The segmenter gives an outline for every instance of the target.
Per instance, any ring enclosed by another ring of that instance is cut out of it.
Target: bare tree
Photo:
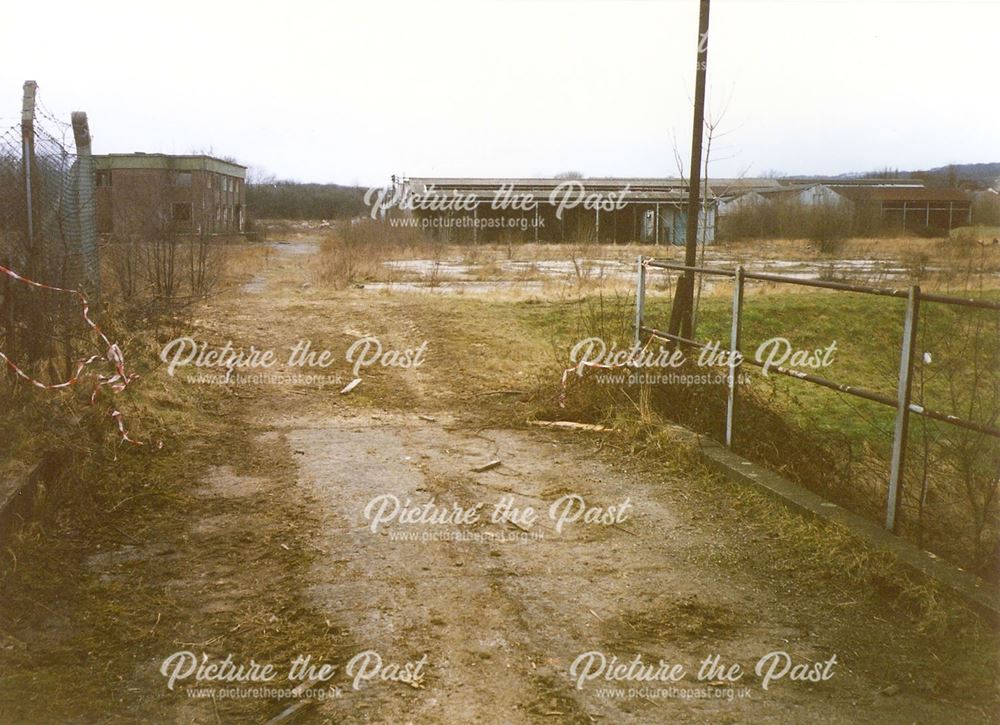
[[[706,138],[702,172],[703,176],[701,206],[701,230],[698,238],[699,246],[699,266],[704,266],[708,239],[710,212],[712,203],[710,197],[718,198],[728,194],[732,189],[732,182],[721,188],[710,189],[709,183],[714,141],[725,137],[736,131],[738,127],[723,131],[719,130],[729,109],[733,94],[731,90],[729,95],[722,107],[717,113],[710,112],[705,119]],[[704,275],[699,275],[692,312],[692,337],[697,327],[697,319],[704,282]],[[675,158],[680,165],[681,157],[675,141],[674,152]],[[713,159],[717,161],[731,160],[736,155],[729,155]],[[736,180],[744,179],[749,169],[743,168]],[[718,220],[716,216],[714,227],[717,227]]]

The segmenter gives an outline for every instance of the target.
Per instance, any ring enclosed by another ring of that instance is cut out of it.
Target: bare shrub
[[[116,205],[115,229],[125,230],[113,235],[102,251],[110,283],[106,290],[112,297],[127,302],[143,314],[169,312],[178,305],[206,296],[221,277],[223,243],[205,233],[184,233],[170,217],[168,198],[164,191],[171,185],[165,174],[132,184],[127,204]]]
[[[902,265],[907,271],[909,278],[915,282],[919,282],[927,276],[931,258],[929,253],[922,249],[913,249],[911,250],[905,250],[900,257],[900,261]]]
[[[996,227],[1000,227],[1000,195],[990,192],[982,192],[975,195],[973,204],[972,213],[973,223],[977,226]]]
[[[158,234],[147,240],[136,234],[111,240],[102,247],[102,261],[107,272],[106,294],[112,300],[117,299],[135,306],[154,308],[158,304],[163,312],[167,312],[176,305],[209,295],[221,278],[224,264],[224,244],[206,235],[179,236],[172,234]]]
[[[805,239],[820,242],[820,250],[825,253],[838,253],[840,242],[856,230],[856,214],[847,204],[804,204],[797,201],[775,200],[768,203],[750,204],[741,207],[720,219],[719,228],[720,239],[731,241],[774,238]]]
[[[322,241],[318,277],[320,282],[342,289],[353,283],[378,278],[382,272],[384,262],[401,256],[430,253],[439,258],[442,252],[442,244],[433,242],[425,237],[419,229],[366,218],[338,224],[333,231]]]

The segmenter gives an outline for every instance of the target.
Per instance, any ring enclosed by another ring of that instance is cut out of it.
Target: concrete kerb
[[[792,510],[846,528],[850,533],[875,550],[891,554],[905,568],[923,577],[927,577],[946,587],[993,626],[1000,626],[1000,596],[976,576],[890,532],[877,524],[834,503],[736,454],[721,444],[704,436],[698,436],[698,453],[705,464],[712,470],[737,483],[750,485],[778,500]]]

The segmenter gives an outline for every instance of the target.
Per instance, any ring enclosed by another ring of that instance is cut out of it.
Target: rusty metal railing
[[[769,366],[768,370],[842,393],[892,407],[896,410],[887,497],[885,527],[895,532],[897,527],[909,425],[909,417],[911,413],[1000,439],[1000,429],[913,403],[911,398],[912,376],[921,301],[981,309],[1000,311],[1000,302],[925,293],[916,284],[905,289],[869,286],[821,280],[809,280],[775,274],[747,272],[740,266],[733,270],[707,267],[688,266],[639,256],[637,268],[635,332],[634,341],[637,347],[641,342],[643,334],[700,349],[708,346],[704,343],[646,326],[644,320],[647,270],[654,269],[732,278],[734,283],[730,337],[730,361],[737,359],[758,367],[764,367],[764,363],[741,354],[740,343],[745,280],[755,280],[855,293],[899,298],[906,300],[897,389],[895,397],[861,387],[843,384],[810,373],[778,366]],[[725,441],[726,447],[732,447],[734,435],[734,414],[737,402],[736,366],[730,362],[727,380],[727,403]]]

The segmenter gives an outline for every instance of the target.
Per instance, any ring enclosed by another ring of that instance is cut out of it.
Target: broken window
[[[98,171],[96,175],[96,185],[99,187],[110,187],[112,183],[111,175],[111,171]]]
[[[192,205],[189,203],[172,203],[172,217],[173,221],[191,221],[192,217]]]

